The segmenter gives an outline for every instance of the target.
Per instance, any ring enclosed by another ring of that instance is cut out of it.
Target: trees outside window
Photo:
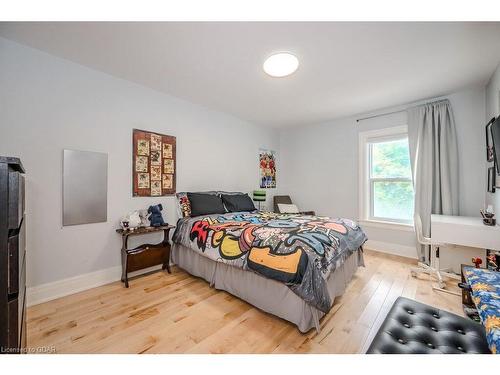
[[[412,182],[408,138],[406,132],[402,133],[399,127],[392,132],[389,128],[384,135],[379,136],[367,134],[361,138],[363,141],[360,146],[364,148],[365,163],[364,174],[365,215],[364,220],[384,221],[411,224],[413,220],[414,195]]]

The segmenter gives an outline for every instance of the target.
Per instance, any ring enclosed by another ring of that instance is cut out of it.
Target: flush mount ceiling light
[[[290,53],[283,52],[272,55],[266,59],[263,65],[263,70],[269,75],[273,77],[284,77],[289,75],[295,72],[299,66],[299,62],[296,56]]]

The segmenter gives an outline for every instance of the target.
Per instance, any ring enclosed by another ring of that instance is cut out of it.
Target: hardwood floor
[[[332,310],[321,321],[321,330],[319,334],[314,330],[302,335],[293,324],[266,313],[227,293],[210,288],[208,283],[192,276],[174,266],[172,275],[159,272],[131,280],[129,289],[125,289],[121,283],[117,282],[31,307],[28,311],[28,347],[54,347],[56,353],[364,353],[395,299],[401,295],[459,314],[463,315],[460,297],[432,290],[431,283],[426,276],[412,278],[409,271],[411,263],[401,258],[365,250],[366,267],[358,270],[344,295],[336,300]],[[450,288],[459,290],[450,283]]]

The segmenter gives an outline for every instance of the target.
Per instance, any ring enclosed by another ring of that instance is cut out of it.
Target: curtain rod
[[[357,122],[369,119],[385,116],[398,113],[404,112],[413,107],[410,106],[406,108],[401,110],[377,114],[358,119],[355,121]],[[439,100],[428,102],[415,106],[416,107],[430,104],[434,104],[446,101],[449,99],[442,99],[440,100]]]
[[[405,109],[401,110],[384,113],[378,114],[362,118],[356,120],[356,122],[358,122],[364,120],[380,117],[389,115],[399,113],[404,112],[408,109]]]

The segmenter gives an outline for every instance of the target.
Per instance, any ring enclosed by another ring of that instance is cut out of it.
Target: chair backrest
[[[273,200],[274,204],[274,212],[279,213],[280,211],[279,212],[278,204],[292,204],[292,200],[291,200],[290,196],[286,195],[276,195],[278,196],[274,196]]]
[[[415,213],[414,218],[414,224],[417,240],[420,244],[425,245],[430,245],[431,243],[431,238],[428,238],[423,235],[423,227],[420,215]]]

